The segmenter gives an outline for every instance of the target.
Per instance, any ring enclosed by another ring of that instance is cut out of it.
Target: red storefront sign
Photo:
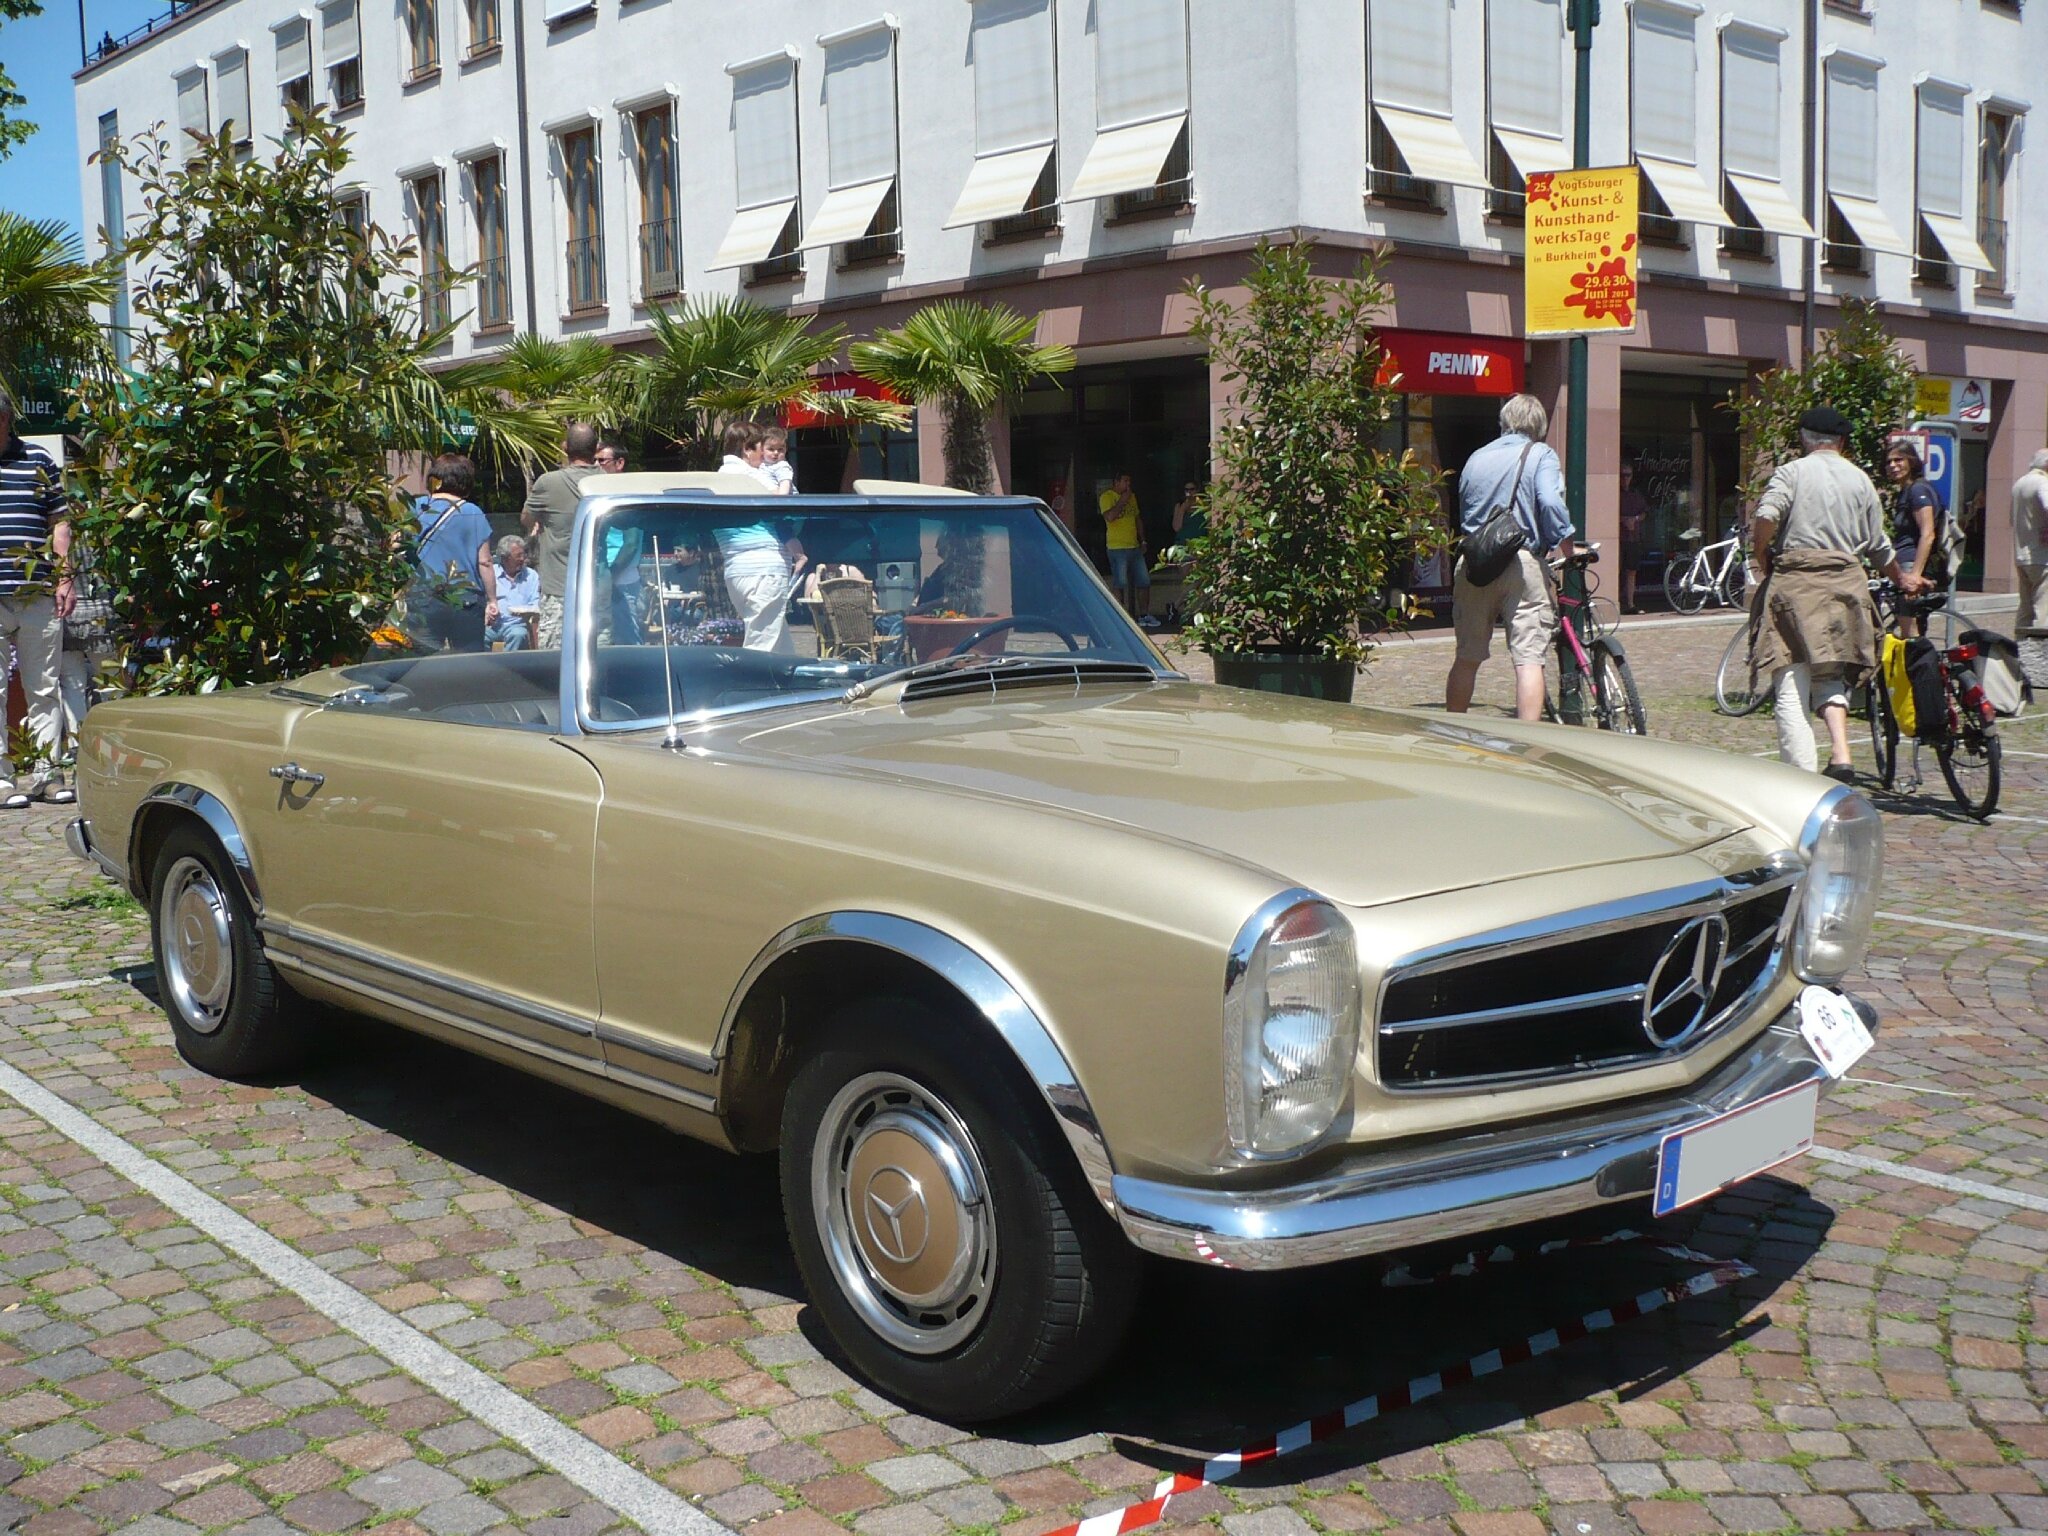
[[[1523,344],[1520,340],[1418,330],[1384,329],[1377,334],[1385,353],[1379,380],[1407,393],[1493,396],[1508,396],[1522,392],[1524,380]]]
[[[899,398],[884,386],[863,376],[848,371],[820,375],[815,381],[816,393],[827,398],[864,398],[895,402]],[[835,425],[817,412],[793,403],[784,408],[783,424],[790,429]]]

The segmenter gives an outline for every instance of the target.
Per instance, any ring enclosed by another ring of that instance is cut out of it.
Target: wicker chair
[[[862,575],[848,575],[821,580],[818,585],[818,603],[815,610],[820,656],[871,661],[878,660],[879,640],[876,630],[877,609],[873,584]]]

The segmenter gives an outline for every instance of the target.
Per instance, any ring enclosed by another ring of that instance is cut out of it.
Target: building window
[[[435,0],[404,0],[407,55],[407,81],[419,81],[437,75],[440,64],[438,37],[438,8]]]
[[[2012,292],[2011,247],[2010,233],[2014,225],[2013,210],[2018,181],[2017,159],[2021,142],[2022,114],[2012,108],[1996,104],[1983,107],[1978,184],[1979,243],[1991,267],[1977,280],[1980,291],[2003,294]]]
[[[825,52],[824,96],[828,155],[828,191],[799,242],[806,250],[841,245],[846,263],[890,259],[901,252],[901,231],[897,213],[898,129],[894,26],[886,21],[818,39]]]
[[[1969,218],[1966,143],[1968,87],[1930,79],[1920,85],[1917,106],[1916,181],[1916,281],[1935,286],[1954,286],[1958,267],[1982,273],[1993,270],[1993,264],[1976,237],[1976,224]]]
[[[360,191],[353,191],[338,194],[333,201],[339,221],[359,241],[368,239],[369,223],[367,193]]]
[[[501,47],[500,21],[498,0],[465,0],[465,12],[468,34],[465,57],[473,59],[495,52]]]
[[[952,228],[986,223],[991,240],[1058,229],[1056,138],[1058,129],[1055,57],[1055,23],[1051,0],[974,0],[970,28],[970,50],[975,98],[975,163],[944,227]]]
[[[1118,220],[1148,217],[1164,213],[1176,213],[1191,207],[1193,198],[1189,142],[1191,129],[1184,123],[1157,175],[1154,184],[1140,190],[1117,194],[1112,202],[1111,217]]]
[[[572,314],[602,309],[607,304],[602,226],[601,194],[596,127],[563,132],[558,138],[568,235],[565,247],[569,307]]]
[[[1639,234],[1643,240],[1683,247],[1688,224],[1719,228],[1728,222],[1723,200],[1699,163],[1697,13],[1695,9],[1649,0],[1640,0],[1631,9],[1630,127],[1632,150],[1643,181]]]
[[[1814,232],[1782,184],[1780,50],[1784,35],[1775,30],[1736,22],[1722,33],[1721,148],[1724,177],[1723,208],[1732,227],[1725,232],[1721,248],[1731,255],[1769,259],[1771,234],[1810,239]]]
[[[511,325],[507,223],[503,157],[491,156],[472,162],[470,169],[476,232],[477,263],[476,316],[479,330],[493,330]]]
[[[176,77],[176,97],[179,126],[179,146],[183,162],[188,165],[196,161],[203,153],[202,140],[211,134],[212,128],[209,114],[207,73],[202,69],[195,69]]]
[[[276,64],[280,100],[288,127],[294,112],[306,113],[312,110],[311,27],[305,19],[297,18],[280,25],[276,30]]]
[[[746,268],[751,282],[789,277],[803,272],[799,235],[800,186],[797,121],[796,60],[787,53],[779,53],[727,67],[734,85],[731,112],[737,213],[710,264],[711,269]]]
[[[414,177],[408,183],[420,263],[420,311],[423,330],[437,330],[447,325],[450,317],[450,274],[442,174],[437,170]]]
[[[1450,0],[1369,0],[1367,22],[1369,105],[1367,196],[1412,207],[1439,208],[1443,205],[1442,187],[1447,184],[1486,189],[1490,181],[1454,123],[1452,52],[1452,9]]]
[[[1570,168],[1574,156],[1566,143],[1563,89],[1564,27],[1561,0],[1488,0],[1486,15],[1488,90],[1491,120],[1489,213],[1498,218],[1522,220],[1526,178],[1535,173]]]
[[[128,368],[131,359],[130,314],[125,268],[125,220],[118,120],[115,111],[101,115],[98,126],[99,169],[102,200],[102,230],[108,257],[116,267],[109,309],[109,327],[117,366]]]
[[[1882,153],[1878,107],[1880,62],[1838,52],[1827,61],[1825,82],[1824,181],[1827,198],[1824,219],[1823,261],[1834,271],[1865,275],[1870,269],[1869,252],[1878,251],[1909,257],[1914,253],[1879,204],[1879,166]]]
[[[322,55],[326,62],[330,101],[335,110],[342,111],[359,105],[363,99],[359,20],[356,0],[341,0],[322,9]]]
[[[676,176],[673,104],[667,102],[635,113],[632,120],[641,213],[638,244],[641,299],[647,301],[676,296],[682,288],[675,182]]]
[[[1180,207],[1188,201],[1187,139],[1189,135],[1188,30],[1185,0],[1095,0],[1096,136],[1065,200],[1130,198],[1129,204],[1111,202],[1110,215]]]
[[[218,131],[229,143],[241,147],[253,143],[247,51],[238,48],[217,55],[215,61]]]

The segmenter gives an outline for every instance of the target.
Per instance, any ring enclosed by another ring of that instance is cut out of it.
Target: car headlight
[[[1824,800],[1810,816],[1801,837],[1800,852],[1808,868],[1801,887],[1793,948],[1794,968],[1801,980],[1836,984],[1863,962],[1878,900],[1883,860],[1882,818],[1861,795],[1842,789]]]
[[[1283,1155],[1308,1145],[1326,1132],[1342,1106],[1350,1083],[1359,1035],[1360,990],[1354,937],[1349,923],[1331,904],[1307,892],[1295,889],[1269,901],[1246,923],[1231,951],[1226,972],[1224,1019],[1226,1052],[1225,1093],[1229,1136],[1239,1153],[1257,1158]]]

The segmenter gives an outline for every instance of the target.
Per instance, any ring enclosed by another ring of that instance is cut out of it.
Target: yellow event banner
[[[1639,172],[1630,166],[1534,173],[1527,177],[1525,225],[1526,335],[1530,337],[1633,331],[1637,312]]]

